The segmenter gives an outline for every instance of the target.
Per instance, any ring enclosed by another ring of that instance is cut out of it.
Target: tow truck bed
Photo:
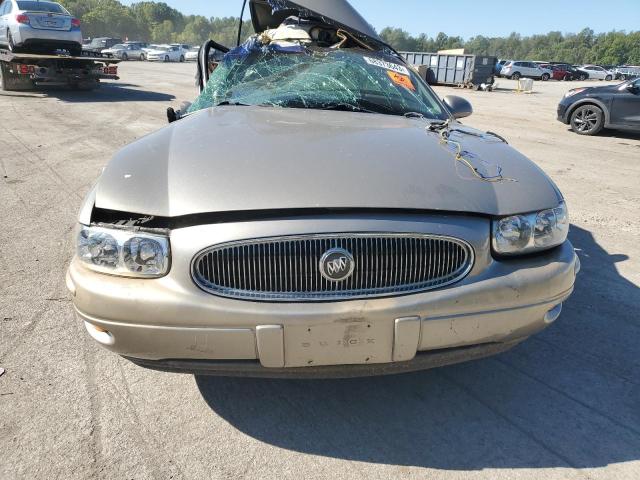
[[[97,88],[100,81],[105,79],[118,80],[118,67],[119,59],[101,55],[81,56],[73,56],[62,54],[48,54],[18,53],[0,48],[0,90],[30,90],[37,86],[68,86],[74,88],[86,90]]]

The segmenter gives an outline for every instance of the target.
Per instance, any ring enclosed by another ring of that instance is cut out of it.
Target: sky
[[[596,0],[457,0],[452,2],[445,0],[436,1],[432,0],[350,0],[352,4],[378,31],[387,26],[401,27],[414,35],[425,32],[431,37],[442,31],[451,36],[461,36],[466,39],[475,35],[494,36],[505,36],[515,31],[523,35],[560,31],[564,33],[577,32],[586,27],[592,28],[596,33],[617,30],[635,31],[640,30],[640,0],[616,0],[612,2]],[[197,14],[207,16],[239,16],[243,0],[162,0],[186,14]],[[124,4],[131,4],[136,0],[123,0]]]

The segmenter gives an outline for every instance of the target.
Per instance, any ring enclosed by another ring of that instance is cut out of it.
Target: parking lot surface
[[[565,193],[572,215],[571,239],[584,265],[574,294],[556,325],[504,355],[482,361],[400,376],[346,380],[298,381],[206,378],[146,371],[98,347],[75,318],[63,277],[73,251],[73,231],[80,201],[113,153],[120,147],[166,124],[165,108],[194,98],[194,65],[131,63],[120,66],[122,79],[95,92],[56,91],[0,93],[0,219],[0,367],[7,371],[0,378],[0,479],[52,478],[159,479],[400,479],[640,479],[640,167],[640,136],[615,132],[592,138],[579,137],[555,120],[555,107],[567,89],[584,83],[536,82],[533,95],[514,94],[514,82],[500,79],[498,91],[490,93],[437,87],[439,95],[458,94],[470,99],[476,111],[465,123],[501,134],[548,173]]]

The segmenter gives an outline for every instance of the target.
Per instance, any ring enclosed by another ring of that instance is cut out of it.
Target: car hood
[[[306,18],[316,18],[329,25],[346,30],[368,42],[391,48],[377,33],[373,27],[353,8],[347,0],[250,0],[250,8],[253,26],[256,33],[260,33],[268,29],[277,28],[288,16],[296,16]]]
[[[588,87],[581,93],[586,94],[595,94],[605,92],[614,92],[618,90],[620,88],[621,84],[619,82],[618,84],[601,86]]]
[[[477,178],[469,166],[456,158],[456,144],[443,143],[439,134],[425,130],[427,121],[390,115],[263,107],[228,106],[202,110],[132,143],[117,153],[105,169],[96,189],[96,208],[163,217],[173,217],[202,213],[296,209],[409,209],[501,215],[529,212],[556,207],[561,199],[558,189],[535,164],[506,144],[491,135],[453,133],[450,138],[459,143],[467,160],[481,171],[501,169],[504,181],[492,182]]]

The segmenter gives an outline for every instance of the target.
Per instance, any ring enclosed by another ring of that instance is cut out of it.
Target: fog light
[[[90,336],[99,343],[105,345],[109,346],[114,345],[115,339],[112,333],[105,329],[101,327],[93,325],[85,321],[85,327]]]
[[[559,317],[561,313],[562,309],[562,303],[556,306],[550,310],[546,313],[544,319],[545,323],[550,324],[556,321]]]

